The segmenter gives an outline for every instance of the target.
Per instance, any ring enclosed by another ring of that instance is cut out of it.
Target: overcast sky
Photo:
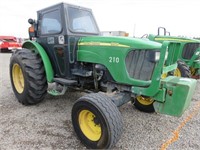
[[[157,34],[157,28],[160,26],[165,27],[171,34],[176,36],[180,35],[192,37],[200,37],[200,0],[61,0],[63,1],[57,0],[1,0],[0,5],[0,35],[11,35],[19,37],[28,37],[28,29],[29,25],[27,21],[30,18],[36,19],[36,11],[54,4],[65,2],[82,6],[88,7],[92,9],[98,24],[101,31],[124,31],[129,32],[129,36],[135,36],[139,37],[145,34]]]

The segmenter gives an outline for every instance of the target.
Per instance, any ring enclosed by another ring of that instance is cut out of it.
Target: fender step
[[[57,88],[57,84],[54,88],[54,89],[46,91],[51,95],[56,96],[64,95],[68,88],[66,87],[68,86],[63,85],[65,86],[63,86],[61,91],[59,91],[55,88]]]

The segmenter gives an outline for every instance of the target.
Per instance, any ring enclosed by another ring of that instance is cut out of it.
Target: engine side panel
[[[137,49],[139,51],[138,52],[148,48],[148,51],[155,51],[156,48],[159,52],[160,47],[161,49],[161,44],[154,42],[152,43],[148,41],[144,40],[132,39],[128,38],[100,37],[89,37],[91,38],[86,37],[88,38],[83,38],[79,41],[78,45],[77,58],[78,61],[101,64],[105,66],[109,71],[111,75],[116,82],[126,84],[138,86],[149,86],[151,82],[151,75],[153,71],[154,65],[148,63],[143,59],[146,59],[146,54],[141,54],[141,58],[138,62],[138,59],[134,60],[135,58],[130,58],[133,56],[131,55],[127,57],[128,53],[133,50]],[[131,73],[132,69],[132,67],[136,67],[137,72],[135,70],[134,75]],[[150,72],[148,69],[150,75],[146,76],[146,72],[145,69],[147,68],[151,70]],[[135,63],[136,61],[138,65],[131,65]],[[144,64],[141,66],[140,62]],[[126,58],[129,62],[126,62]]]

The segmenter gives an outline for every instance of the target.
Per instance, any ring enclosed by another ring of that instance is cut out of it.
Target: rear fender
[[[28,49],[33,50],[41,56],[44,66],[46,74],[47,80],[49,82],[53,82],[54,72],[52,66],[52,65],[48,56],[45,50],[44,49],[39,43],[32,41],[28,40],[30,41],[26,41],[22,46],[22,48],[24,48]]]

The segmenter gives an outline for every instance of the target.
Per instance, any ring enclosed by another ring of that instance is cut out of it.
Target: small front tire
[[[117,107],[108,96],[105,95],[100,93],[92,93],[94,94],[89,94],[82,97],[77,100],[74,105],[72,109],[72,121],[74,129],[78,137],[81,141],[87,148],[96,149],[105,149],[110,148],[115,145],[120,138],[120,137],[122,133],[122,118],[120,113]]]
[[[138,97],[134,98],[133,103],[135,107],[139,110],[143,112],[151,113],[155,112],[154,105],[153,107],[154,100],[152,98],[143,96],[136,96]]]

